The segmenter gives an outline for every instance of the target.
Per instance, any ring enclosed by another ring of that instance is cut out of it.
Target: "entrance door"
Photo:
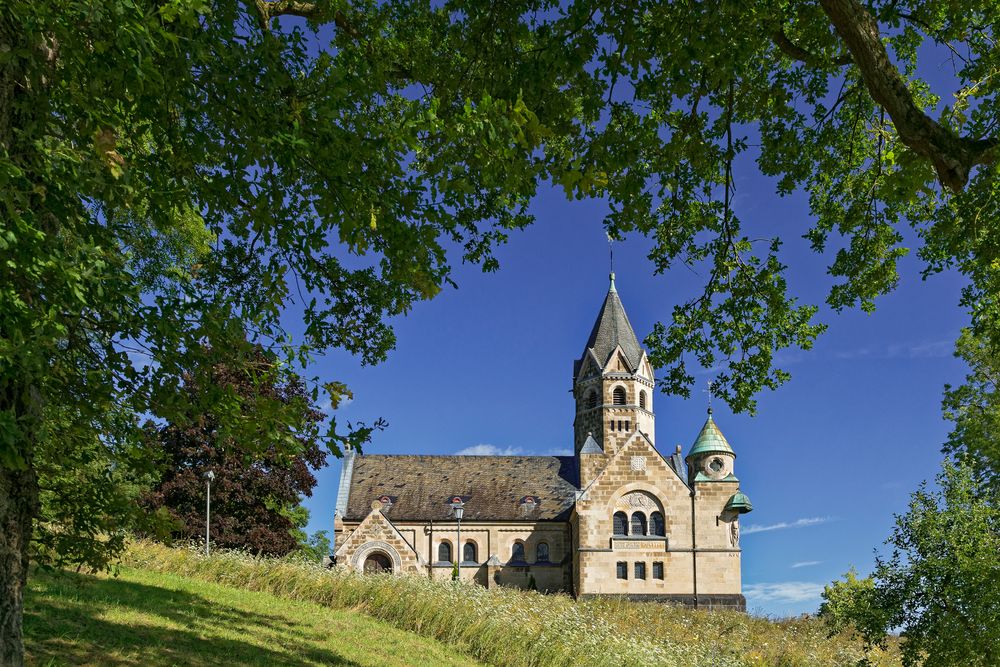
[[[373,553],[366,558],[363,568],[365,574],[369,574],[392,573],[392,564],[388,556],[382,553]]]

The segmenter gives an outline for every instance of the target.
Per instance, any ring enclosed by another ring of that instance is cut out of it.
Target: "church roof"
[[[643,352],[640,344],[629,321],[614,284],[614,274],[611,274],[611,286],[599,313],[585,348],[584,357],[587,349],[592,350],[600,363],[605,364],[619,344],[633,369],[637,368]]]
[[[692,457],[700,454],[711,453],[722,453],[735,454],[725,437],[715,423],[710,411],[708,417],[686,458],[690,459]]]
[[[350,521],[360,520],[369,513],[372,501],[387,495],[390,503],[382,513],[392,521],[454,521],[450,504],[454,496],[460,496],[465,504],[463,520],[519,521],[566,520],[571,513],[578,489],[575,460],[573,456],[440,456],[418,455],[362,455],[354,458],[343,519]]]

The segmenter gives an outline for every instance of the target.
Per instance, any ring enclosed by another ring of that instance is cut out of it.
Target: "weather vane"
[[[707,389],[702,391],[707,394],[708,406],[708,413],[711,414],[712,412],[712,403],[713,389],[715,384],[714,380],[710,379],[707,382]]]
[[[612,274],[614,273],[613,258],[613,243],[614,239],[612,237],[610,233],[606,233],[607,238],[609,247],[610,270]]]

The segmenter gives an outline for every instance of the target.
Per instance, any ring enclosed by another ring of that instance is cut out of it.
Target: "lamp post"
[[[210,502],[211,484],[215,477],[213,470],[208,470],[204,475],[206,482],[206,521],[205,544],[205,555],[208,556],[210,552]]]
[[[451,504],[454,516],[457,520],[457,537],[456,560],[456,571],[460,577],[460,570],[462,554],[461,531],[461,522],[464,512],[464,503],[461,498],[456,496]]]

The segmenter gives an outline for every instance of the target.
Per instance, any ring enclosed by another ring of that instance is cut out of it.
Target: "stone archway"
[[[393,574],[393,566],[390,558],[384,553],[380,551],[371,551],[363,563],[363,572],[366,574]]]
[[[352,559],[353,570],[360,572],[370,572],[369,567],[373,568],[378,564],[385,573],[402,573],[402,561],[398,552],[389,544],[383,541],[372,541],[364,544],[357,549]],[[368,564],[371,559],[371,565]]]

